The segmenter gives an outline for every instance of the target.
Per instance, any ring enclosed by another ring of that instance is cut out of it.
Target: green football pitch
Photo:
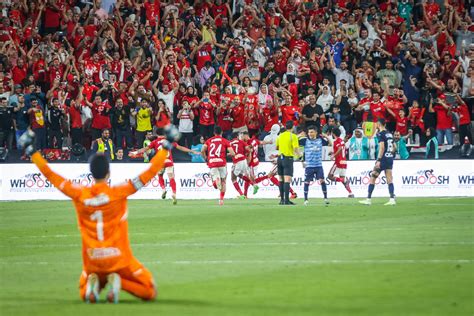
[[[131,241],[135,256],[151,270],[159,286],[159,296],[155,302],[143,302],[123,292],[118,305],[104,304],[87,305],[79,300],[78,281],[81,270],[80,237],[72,204],[68,201],[0,202],[0,315],[296,315],[474,315],[474,198],[400,198],[396,207],[382,206],[386,199],[374,199],[371,207],[360,205],[353,199],[333,199],[327,208],[319,198],[306,208],[299,199],[296,206],[277,206],[277,200],[228,200],[222,208],[216,205],[217,201],[181,201],[174,207],[169,200],[137,200],[129,202],[129,225]]]

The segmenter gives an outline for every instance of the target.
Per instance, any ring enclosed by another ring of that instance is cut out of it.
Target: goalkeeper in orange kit
[[[79,186],[74,184],[52,171],[40,153],[34,150],[34,134],[30,129],[21,136],[19,143],[31,157],[33,161],[50,182],[58,189],[73,200],[76,209],[82,241],[83,270],[80,279],[80,295],[83,300],[92,303],[98,301],[101,289],[106,288],[108,302],[118,303],[120,289],[122,289],[144,300],[151,300],[155,298],[157,293],[152,274],[132,255],[128,234],[127,209],[127,197],[133,194],[154,177],[163,167],[172,143],[179,138],[179,134],[173,125],[166,129],[167,144],[152,158],[150,168],[134,179],[117,186],[109,186],[107,182],[109,178],[109,163],[105,155],[97,154],[90,159],[90,170],[95,180],[95,184],[90,187]]]

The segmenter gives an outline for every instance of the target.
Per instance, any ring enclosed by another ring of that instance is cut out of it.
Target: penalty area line
[[[250,265],[259,264],[265,265],[272,264],[316,265],[333,265],[368,264],[380,265],[389,264],[399,264],[403,265],[424,264],[470,264],[474,263],[474,260],[468,259],[367,259],[355,260],[333,259],[322,260],[314,259],[301,260],[283,259],[251,260],[237,260],[195,260],[147,261],[142,262],[146,265],[153,265],[157,264],[164,265],[168,264],[175,265],[215,265],[252,264]],[[71,262],[57,261],[53,262],[37,261],[0,261],[0,265],[72,265],[78,262]]]
[[[378,242],[364,241],[312,241],[304,242],[291,241],[287,242],[222,242],[218,243],[212,242],[182,242],[170,243],[166,242],[148,243],[132,243],[130,247],[196,247],[231,247],[264,246],[391,246],[439,246],[462,245],[474,245],[474,241],[456,241],[452,242],[448,241],[419,242],[401,241],[382,241]],[[34,245],[28,244],[11,246],[9,245],[0,245],[0,248],[8,249],[11,248],[43,248],[80,247],[79,243],[67,244],[42,244]]]

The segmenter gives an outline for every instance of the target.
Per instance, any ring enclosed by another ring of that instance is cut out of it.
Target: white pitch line
[[[260,246],[388,246],[392,245],[397,246],[439,246],[462,245],[474,245],[474,241],[456,241],[452,242],[448,241],[419,242],[389,241],[372,242],[368,241],[312,241],[307,242],[223,242],[219,243],[209,242],[184,242],[168,243],[164,242],[150,243],[131,243],[132,247],[237,247]],[[35,245],[27,244],[11,246],[12,245],[0,245],[0,248],[49,248],[72,247],[79,247],[79,242],[74,244],[41,244]]]
[[[239,234],[282,233],[305,232],[311,231],[320,232],[334,232],[334,229],[340,229],[345,231],[352,230],[362,231],[366,232],[383,230],[384,231],[420,231],[421,229],[430,231],[431,230],[454,230],[458,231],[463,230],[472,230],[472,227],[416,227],[412,228],[408,227],[377,227],[369,229],[366,227],[356,227],[353,226],[349,227],[323,228],[300,229],[266,230],[238,230],[216,231],[179,231],[145,232],[132,232],[129,234],[133,236],[166,235],[198,235],[221,234],[227,235],[232,234]],[[7,236],[8,239],[19,239],[32,238],[36,239],[43,238],[60,238],[79,237],[79,233],[75,234],[65,234],[43,235],[33,235],[11,236]]]
[[[468,259],[427,259],[423,260],[413,259],[375,259],[349,260],[339,259],[317,260],[319,259],[298,260],[284,259],[280,260],[275,260],[187,260],[165,261],[154,261],[144,263],[146,264],[165,264],[188,265],[208,265],[231,264],[306,264],[313,264],[317,265],[332,264],[434,264],[457,263],[467,263],[469,264],[474,263],[474,260]]]
[[[428,203],[423,205],[434,206],[471,206],[472,208],[473,204],[457,203]]]
[[[474,260],[470,259],[365,259],[357,260],[333,259],[321,260],[317,259],[297,260],[288,259],[250,260],[240,260],[183,260],[161,261],[145,261],[144,264],[149,265],[153,265],[157,264],[164,265],[168,264],[179,265],[222,265],[245,264],[262,264],[266,265],[271,264],[284,264],[305,265],[309,264],[314,265],[334,264],[338,265],[349,264],[427,264],[474,264]],[[0,261],[0,265],[73,265],[78,262],[71,262],[57,261],[51,262],[39,261]]]

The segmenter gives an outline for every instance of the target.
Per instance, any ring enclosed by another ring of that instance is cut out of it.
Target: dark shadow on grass
[[[210,306],[215,305],[210,302],[206,301],[192,300],[184,299],[162,298],[158,298],[152,301],[144,301],[139,299],[131,298],[125,298],[120,300],[119,304],[127,304],[133,305],[137,304],[150,305],[166,305],[187,306],[191,307],[192,306],[197,307],[202,306],[202,307],[206,306]]]
[[[196,300],[186,299],[163,298],[158,298],[152,301],[144,301],[137,298],[129,297],[120,299],[119,305],[164,305],[173,305],[187,307],[185,306],[194,307],[206,307],[214,305],[213,302]],[[46,305],[55,304],[80,305],[88,305],[80,299],[68,298],[53,298],[49,299],[45,297],[29,297],[28,300],[30,304]],[[0,296],[0,300],[4,302],[12,302],[18,301],[18,297],[14,297]],[[104,301],[105,300],[101,300],[98,304],[99,305],[109,304]],[[4,304],[8,307],[8,303]]]

